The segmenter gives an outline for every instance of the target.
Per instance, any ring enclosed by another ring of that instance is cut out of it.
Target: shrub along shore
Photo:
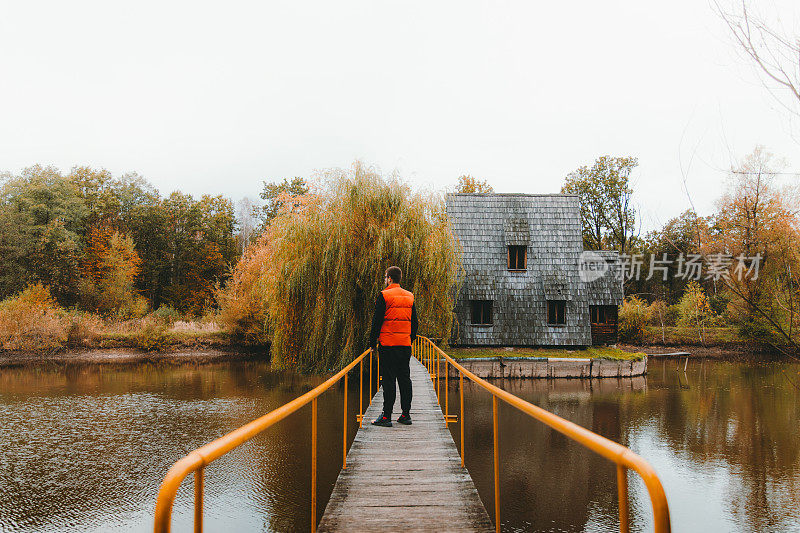
[[[227,353],[251,351],[254,345],[233,334],[225,326],[224,318],[211,312],[201,317],[185,316],[166,305],[139,318],[110,318],[77,310],[68,310],[58,306],[47,287],[33,284],[17,296],[0,302],[0,351],[25,353],[28,361],[37,354],[43,359],[49,359],[52,354],[77,353],[85,354],[89,350],[107,350],[130,349],[148,353],[174,354],[180,351],[218,349]],[[701,340],[695,329],[676,326],[657,327],[640,324],[640,331],[635,340],[619,347],[592,347],[583,349],[531,348],[520,347],[448,348],[448,354],[457,358],[492,357],[565,357],[622,360],[640,360],[645,353],[686,351],[699,356],[734,358],[763,353],[763,349],[742,339],[732,327],[708,327]],[[262,341],[256,344],[256,350],[263,355],[268,350]],[[111,360],[118,358],[112,351]]]
[[[223,347],[232,345],[230,336],[213,314],[198,318],[183,316],[172,308],[164,306],[137,319],[105,318],[100,315],[77,310],[68,310],[58,306],[47,287],[37,284],[29,287],[17,296],[0,302],[0,349],[7,351],[49,353],[70,350],[121,348],[133,348],[145,351],[161,351],[179,348]]]

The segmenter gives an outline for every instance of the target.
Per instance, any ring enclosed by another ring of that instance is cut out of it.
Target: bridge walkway
[[[347,468],[341,471],[318,528],[319,532],[347,531],[493,531],[494,527],[467,470],[461,466],[460,456],[447,427],[428,372],[424,365],[412,356],[410,368],[413,386],[412,425],[404,426],[395,421],[400,412],[395,412],[392,428],[372,426],[369,422],[380,414],[383,402],[380,388],[364,415],[364,420],[347,455]]]

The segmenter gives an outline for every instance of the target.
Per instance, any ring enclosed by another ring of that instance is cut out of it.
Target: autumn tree
[[[687,286],[683,295],[679,303],[680,317],[680,325],[689,329],[696,331],[699,340],[701,344],[705,344],[705,338],[706,328],[710,319],[713,315],[708,298],[705,292],[697,281],[690,281]]]
[[[291,181],[285,178],[280,182],[270,182],[264,181],[262,190],[259,196],[264,201],[264,205],[254,210],[261,222],[263,228],[267,226],[278,214],[288,199],[305,195],[309,193],[309,188],[307,182],[303,179],[299,177],[294,177]]]
[[[633,190],[630,183],[631,172],[638,166],[638,160],[633,157],[620,157],[602,156],[596,160],[592,167],[583,166],[568,175],[561,192],[567,194],[575,194],[579,196],[585,249],[615,249],[621,252],[627,252],[636,233],[636,215],[632,200]]]
[[[267,282],[272,279],[264,274],[273,257],[273,247],[268,233],[263,233],[257,240],[245,249],[224,285],[217,288],[215,296],[220,310],[219,317],[233,339],[243,344],[254,345],[268,344],[271,337],[267,291]]]
[[[136,291],[134,282],[139,272],[141,261],[135,249],[133,239],[105,226],[101,229],[93,232],[88,250],[90,259],[85,260],[85,268],[82,280],[82,291],[84,305],[96,311],[109,316],[132,317],[142,316],[148,309],[147,303]]]
[[[145,296],[154,308],[161,304],[168,253],[165,228],[166,220],[161,198],[157,190],[141,176],[135,173],[127,173],[117,178],[105,169],[96,169],[86,166],[75,166],[67,177],[77,188],[89,210],[84,230],[86,247],[81,263],[84,274],[90,275],[92,283],[98,283],[97,275],[87,271],[92,269],[91,265],[99,266],[98,246],[101,241],[106,244],[115,231],[131,237],[136,244],[136,253],[141,258],[139,274],[135,281],[137,292]],[[87,307],[93,307],[96,303],[87,301]]]
[[[493,187],[485,180],[480,180],[470,175],[461,175],[458,179],[458,183],[455,192],[460,193],[490,193],[494,192]]]
[[[719,279],[731,293],[731,307],[745,335],[775,345],[788,345],[797,350],[797,332],[800,313],[798,289],[800,285],[800,236],[798,214],[798,190],[796,185],[780,185],[777,179],[782,164],[761,146],[757,148],[731,171],[727,189],[718,204],[718,213],[711,228],[705,255],[717,253],[733,258],[731,275]],[[740,267],[737,257],[745,259],[749,267],[757,260],[758,271]]]

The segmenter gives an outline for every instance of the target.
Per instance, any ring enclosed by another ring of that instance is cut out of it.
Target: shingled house
[[[455,311],[456,319],[451,340],[453,345],[552,346],[583,346],[615,343],[617,336],[617,311],[623,297],[618,254],[614,252],[583,253],[579,201],[576,195],[475,194],[454,193],[446,196],[447,213],[463,251],[464,279],[457,296]],[[587,264],[597,271],[586,273]]]

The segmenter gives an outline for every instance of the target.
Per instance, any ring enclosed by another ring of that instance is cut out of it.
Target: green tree
[[[261,199],[265,201],[264,205],[256,209],[257,216],[261,221],[262,227],[266,227],[278,214],[286,201],[285,198],[287,194],[290,197],[304,196],[309,193],[309,187],[305,180],[299,177],[295,177],[290,181],[285,178],[280,182],[270,182],[264,181],[262,190],[259,195]]]
[[[77,301],[78,257],[82,243],[86,221],[89,211],[77,188],[55,168],[36,165],[23,170],[19,176],[4,175],[0,187],[0,244],[4,252],[0,258],[1,282],[0,293],[6,297],[18,292],[28,284],[38,282],[48,286],[59,302],[65,305],[72,305]]]
[[[137,291],[146,296],[152,306],[157,307],[161,302],[168,263],[168,245],[165,235],[166,218],[159,193],[149,182],[136,173],[128,173],[116,178],[106,170],[77,165],[71,169],[68,179],[76,186],[89,210],[85,231],[86,248],[82,261],[84,268],[91,261],[95,272],[100,266],[100,257],[96,254],[98,245],[105,247],[114,231],[130,236],[136,244],[136,251],[141,260],[141,270],[135,282]],[[96,241],[98,232],[104,235],[101,244]],[[95,308],[96,302],[86,302],[88,308]],[[92,281],[96,284],[98,280],[95,275]]]
[[[675,262],[681,253],[686,257],[690,254],[701,254],[701,246],[709,232],[709,225],[714,222],[708,218],[699,217],[690,209],[681,214],[667,221],[661,228],[651,231],[642,239],[636,241],[639,247],[636,251],[644,254],[644,259],[649,260],[651,256],[658,261],[663,261],[665,256],[667,261],[673,261],[665,280],[663,273],[655,271],[652,276],[642,276],[638,279],[633,279],[626,282],[626,291],[631,294],[638,294],[647,295],[648,300],[663,299],[668,305],[676,304],[680,299],[689,280],[676,276]]]
[[[164,201],[165,219],[165,231],[167,238],[167,261],[163,301],[174,308],[199,314],[214,302],[214,286],[228,278],[229,268],[237,254],[234,232],[235,220],[233,202],[221,196],[204,196],[197,202],[190,196],[175,191]]]
[[[636,215],[632,200],[633,189],[630,184],[630,174],[638,165],[638,160],[633,157],[620,157],[602,156],[596,160],[592,167],[583,166],[568,175],[561,192],[567,194],[575,194],[579,196],[583,229],[584,245],[587,249],[601,249],[605,248],[616,249],[623,253],[628,251],[635,235]]]

